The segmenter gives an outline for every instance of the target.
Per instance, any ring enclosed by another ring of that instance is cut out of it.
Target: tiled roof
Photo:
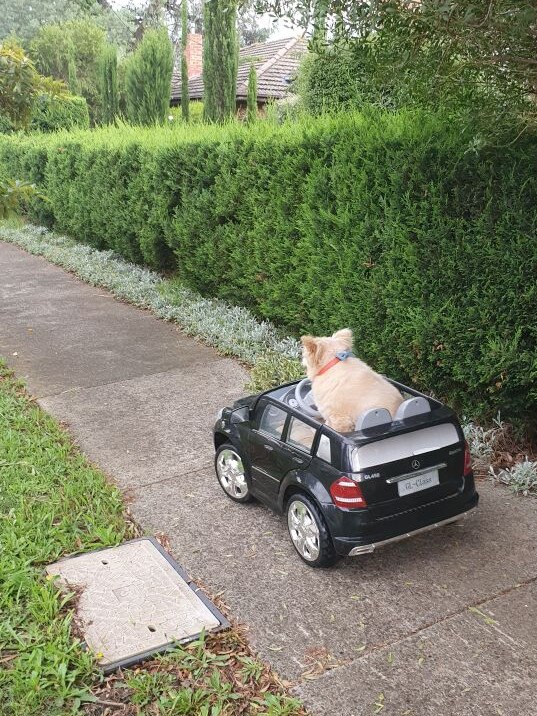
[[[248,76],[251,63],[255,65],[257,73],[257,95],[259,101],[282,98],[287,94],[290,83],[296,75],[301,60],[307,49],[307,44],[304,39],[295,37],[261,43],[257,43],[240,49],[237,82],[237,100],[246,100],[247,94]],[[189,79],[189,95],[191,99],[203,99],[203,84],[202,75]],[[180,71],[174,73],[172,80],[172,101],[180,101],[181,95],[181,77]]]

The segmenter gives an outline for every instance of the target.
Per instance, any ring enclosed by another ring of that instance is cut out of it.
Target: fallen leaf
[[[377,698],[377,700],[374,704],[375,707],[374,712],[376,714],[380,713],[384,708],[385,706],[384,702],[384,698],[385,698],[383,693],[380,693]]]
[[[480,617],[487,625],[494,625],[499,623],[486,614],[484,613],[476,607],[469,607],[468,610],[473,613]]]

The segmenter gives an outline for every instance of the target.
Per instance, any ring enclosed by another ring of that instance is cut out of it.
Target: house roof
[[[307,42],[302,38],[294,37],[250,45],[239,50],[239,63],[237,79],[237,100],[247,100],[248,78],[251,63],[254,63],[257,73],[257,91],[258,101],[264,101],[283,98],[288,92],[289,85],[296,75],[301,60],[307,49]],[[191,99],[203,99],[203,81],[201,76],[189,78],[189,95]],[[173,103],[181,100],[181,73],[175,71],[172,80],[172,90],[171,97]]]

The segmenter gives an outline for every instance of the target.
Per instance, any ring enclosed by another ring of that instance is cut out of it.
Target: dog
[[[349,328],[336,331],[331,337],[317,337],[306,335],[301,337],[302,349],[302,362],[312,383],[313,398],[319,411],[328,426],[339,432],[350,432],[355,429],[356,419],[365,411],[371,408],[387,408],[393,417],[403,398],[397,389],[384,378],[371,369],[367,364],[352,355],[353,335]]]

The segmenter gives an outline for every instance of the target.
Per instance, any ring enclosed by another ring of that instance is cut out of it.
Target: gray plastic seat
[[[358,416],[355,426],[355,430],[359,431],[391,423],[392,421],[392,417],[390,413],[387,409],[384,408],[372,409],[365,410],[365,412]]]
[[[404,401],[400,404],[394,417],[394,421],[400,421],[426,413],[431,412],[431,408],[429,403],[424,397],[418,396]]]

